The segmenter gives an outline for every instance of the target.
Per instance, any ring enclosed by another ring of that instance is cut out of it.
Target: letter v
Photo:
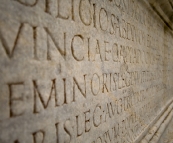
[[[21,23],[18,29],[18,31],[16,35],[16,37],[14,41],[13,47],[12,47],[10,52],[10,47],[9,47],[7,42],[5,38],[4,38],[2,33],[0,30],[0,39],[2,43],[2,47],[3,46],[5,51],[9,58],[12,58],[14,51],[18,42],[19,36],[21,32],[21,30],[24,24]]]

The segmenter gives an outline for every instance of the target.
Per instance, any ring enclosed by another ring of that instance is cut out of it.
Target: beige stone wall
[[[171,121],[168,125],[161,137],[159,143],[172,143],[173,141],[173,129],[172,131],[173,127],[173,120],[171,120]]]
[[[172,1],[136,0],[0,0],[0,99],[0,143],[139,143],[137,142],[146,143],[150,142],[155,143],[164,143],[166,139],[170,141],[172,136],[168,135],[171,130],[166,128],[172,124],[173,90],[173,38],[171,17],[172,7]]]

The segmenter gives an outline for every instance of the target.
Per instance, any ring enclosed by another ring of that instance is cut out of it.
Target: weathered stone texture
[[[0,0],[0,98],[0,143],[119,143],[156,142],[163,143],[164,135],[171,137],[169,134],[171,130],[167,131],[166,128],[172,118],[173,70],[173,38],[171,18],[167,11],[164,13],[159,12],[164,9],[161,2],[140,0]]]

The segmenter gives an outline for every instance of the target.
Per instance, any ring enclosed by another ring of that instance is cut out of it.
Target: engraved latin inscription
[[[154,120],[159,118],[166,106],[172,100],[172,91],[173,79],[172,74],[173,68],[172,55],[173,35],[162,20],[153,10],[149,5],[148,1],[126,0],[105,0],[101,1],[93,0],[1,0],[0,11],[0,54],[0,133],[0,142],[5,143],[114,143],[125,143],[138,141],[152,124]]]

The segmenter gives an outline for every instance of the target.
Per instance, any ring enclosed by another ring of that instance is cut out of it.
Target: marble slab
[[[0,111],[0,143],[122,143],[139,142],[149,130],[152,123],[160,117],[168,102],[172,99],[173,71],[173,35],[170,28],[160,16],[153,10],[148,1],[130,0],[0,0]]]

